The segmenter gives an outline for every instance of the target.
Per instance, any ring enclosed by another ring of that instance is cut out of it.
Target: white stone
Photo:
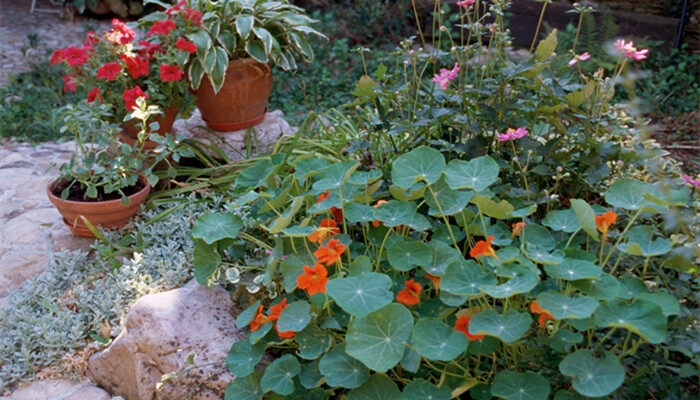
[[[27,386],[17,389],[10,397],[0,397],[0,400],[110,400],[111,396],[105,391],[88,383],[74,383],[70,381],[62,379],[56,380],[48,380],[36,381]]]
[[[62,221],[59,212],[54,208],[38,208],[26,212],[16,217],[5,223],[2,232],[3,240],[11,244],[24,244],[33,243],[41,241],[48,232],[50,227]]]
[[[41,253],[30,253],[14,251],[12,252],[6,252],[0,259],[0,297],[5,296],[11,292],[19,288],[25,280],[43,271],[48,257]]]

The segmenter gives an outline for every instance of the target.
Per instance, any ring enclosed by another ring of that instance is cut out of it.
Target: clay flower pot
[[[259,62],[251,58],[231,60],[226,71],[223,85],[217,95],[207,76],[203,78],[199,87],[195,92],[196,98],[195,103],[201,113],[202,118],[209,128],[216,131],[232,131],[247,128],[261,123],[267,113],[267,102],[272,89],[272,72],[270,66]]]
[[[156,116],[154,121],[159,123],[159,129],[155,132],[161,135],[171,132],[174,122],[179,111],[178,107],[172,106],[164,111],[163,114]],[[118,133],[119,140],[133,147],[136,142],[140,128],[135,122],[131,121],[122,124],[122,131]],[[157,143],[146,139],[143,149],[147,150],[151,150],[157,147]]]
[[[139,210],[139,206],[143,203],[150,192],[151,188],[146,179],[145,175],[141,175],[139,178],[140,183],[144,185],[142,189],[128,197],[130,201],[128,206],[123,205],[120,199],[105,201],[82,201],[64,200],[54,194],[52,190],[54,182],[49,183],[47,190],[47,194],[52,204],[54,204],[63,218],[64,223],[77,235],[85,237],[95,237],[79,216],[83,216],[94,226],[100,226],[107,229],[115,229],[124,226],[133,215]]]

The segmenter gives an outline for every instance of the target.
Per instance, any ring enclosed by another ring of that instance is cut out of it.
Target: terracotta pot
[[[171,132],[175,120],[179,111],[179,107],[173,106],[167,109],[161,114],[155,117],[154,122],[158,122],[160,128],[155,132],[161,135]],[[121,141],[132,146],[137,141],[138,133],[140,132],[140,128],[136,122],[130,121],[122,124],[122,131],[118,135]],[[147,139],[144,146],[145,149],[154,149],[158,144]]]
[[[139,180],[144,186],[142,189],[128,197],[130,201],[128,206],[123,205],[120,199],[105,201],[82,201],[64,200],[54,194],[52,190],[54,182],[49,183],[47,190],[47,194],[50,200],[58,210],[63,217],[64,222],[75,234],[85,237],[95,237],[79,216],[84,216],[92,225],[110,229],[115,229],[124,226],[133,215],[139,210],[139,206],[143,203],[150,192],[151,188],[146,179],[145,175],[140,175]]]
[[[209,128],[216,131],[232,131],[246,128],[259,124],[264,118],[267,111],[267,103],[272,87],[272,72],[270,66],[259,62],[251,58],[231,60],[225,75],[224,83],[217,95],[207,76],[202,79],[200,86],[195,92],[196,98],[195,103],[201,112],[202,118]]]

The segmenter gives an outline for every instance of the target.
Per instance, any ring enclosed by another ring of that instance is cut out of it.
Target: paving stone
[[[0,397],[0,400],[112,400],[110,394],[103,390],[87,382],[81,383],[74,383],[70,381],[61,379],[49,380],[36,381],[27,386],[17,389],[10,397]]]
[[[32,253],[14,251],[6,252],[0,259],[0,296],[6,296],[11,292],[19,288],[25,280],[43,271],[44,266],[48,259],[47,253]]]

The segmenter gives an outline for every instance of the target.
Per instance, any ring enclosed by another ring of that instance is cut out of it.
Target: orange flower
[[[432,275],[433,274],[426,274],[426,278],[430,279],[432,282],[435,288],[439,290],[439,286],[441,277]]]
[[[470,341],[480,340],[484,338],[484,335],[474,335],[470,334],[468,327],[469,327],[469,323],[472,317],[472,316],[466,317],[468,316],[462,316],[456,320],[455,324],[454,329],[465,334]]]
[[[253,318],[251,319],[250,324],[251,328],[251,332],[253,332],[257,330],[263,325],[269,321],[267,317],[264,316],[262,312],[263,311],[263,307],[264,306],[260,305],[255,314]]]
[[[420,284],[416,282],[412,279],[405,281],[405,287],[406,289],[399,291],[396,297],[397,301],[403,304],[408,305],[416,305],[419,301],[419,296],[422,289]]]
[[[317,259],[317,263],[325,263],[328,267],[339,260],[345,249],[345,245],[341,243],[336,239],[332,239],[327,242],[325,246],[322,246],[314,252],[314,255]]]
[[[323,219],[317,230],[313,233],[307,236],[308,240],[312,242],[317,243],[324,241],[328,237],[338,234],[340,231],[335,220],[331,219]]]
[[[279,337],[282,338],[292,338],[294,337],[296,332],[292,331],[288,331],[280,332],[277,325],[275,325],[275,330],[276,330]]]
[[[307,266],[303,266],[304,273],[297,277],[296,281],[299,288],[307,291],[310,296],[317,293],[323,293],[327,290],[325,286],[328,281],[326,268],[320,264],[316,264],[312,269]]]
[[[545,310],[540,307],[537,301],[535,301],[530,304],[530,310],[532,313],[539,314],[538,319],[538,323],[540,327],[544,328],[547,320],[555,320],[555,318]]]
[[[285,298],[279,303],[270,307],[270,312],[268,316],[268,320],[271,321],[275,321],[280,318],[279,317],[282,310],[287,307],[287,299]]]
[[[342,222],[343,218],[344,218],[342,210],[338,209],[337,207],[333,206],[330,210],[330,211],[333,215],[335,219],[338,223]],[[327,191],[319,195],[317,202],[318,203],[328,198],[330,194],[330,189],[327,190]]]
[[[513,224],[512,225],[512,234],[511,238],[512,238],[519,235],[522,229],[526,226],[526,222],[518,222]]]
[[[383,200],[378,200],[374,205],[373,207],[376,208],[386,203],[387,203],[387,201],[382,199]],[[376,227],[380,226],[383,222],[379,220],[374,220],[372,223],[374,227]]]
[[[617,218],[617,214],[613,211],[609,211],[599,216],[595,216],[595,220],[597,229],[606,236],[609,226],[615,224]]]
[[[491,246],[491,242],[496,238],[493,236],[489,236],[486,241],[477,241],[474,247],[470,251],[470,255],[473,259],[480,255],[485,256],[492,256],[498,260],[498,258],[495,253],[494,249]]]

